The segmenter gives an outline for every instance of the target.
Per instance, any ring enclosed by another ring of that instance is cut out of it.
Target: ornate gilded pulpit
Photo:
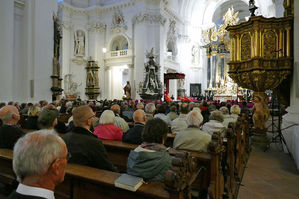
[[[273,90],[278,87],[281,82],[288,77],[292,70],[293,64],[293,17],[291,16],[280,18],[265,18],[261,16],[253,16],[246,22],[233,26],[229,26],[227,29],[230,35],[230,47],[231,45],[229,68],[229,76],[240,86],[254,91],[253,97],[253,101],[255,104],[255,111],[253,117],[255,129],[256,132],[266,132],[265,123],[269,117],[269,110],[267,105],[268,101],[268,97],[265,93],[266,90]]]

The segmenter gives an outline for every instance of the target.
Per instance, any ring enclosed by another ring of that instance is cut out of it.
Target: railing
[[[128,50],[130,49],[126,50],[112,51],[107,52],[105,56],[107,58],[112,58],[123,57],[132,55],[132,50]]]

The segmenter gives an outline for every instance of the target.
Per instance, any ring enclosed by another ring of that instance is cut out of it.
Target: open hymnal
[[[135,192],[143,183],[144,182],[142,178],[126,174],[122,174],[119,178],[116,179],[114,183],[116,187],[122,188],[127,190]]]

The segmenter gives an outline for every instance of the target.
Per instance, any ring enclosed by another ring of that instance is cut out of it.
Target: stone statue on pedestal
[[[145,64],[145,79],[143,83],[142,90],[142,91],[140,95],[143,99],[149,99],[153,100],[157,99],[161,99],[162,95],[162,87],[159,78],[159,71],[160,67],[159,66],[154,60],[155,57],[153,53],[153,48],[152,48],[150,53],[147,54],[147,58],[150,60],[146,63]]]

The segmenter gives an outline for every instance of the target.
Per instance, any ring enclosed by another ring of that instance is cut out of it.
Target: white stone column
[[[12,100],[13,90],[13,50],[14,28],[14,0],[1,0],[0,3],[0,40],[0,101],[8,101]]]
[[[97,35],[94,29],[92,29],[88,31],[88,42],[89,40],[88,47],[88,54],[87,58],[88,60],[90,56],[91,56],[93,60],[97,60],[97,56],[96,49],[97,45],[96,41],[98,41],[97,36]]]
[[[65,83],[65,75],[66,75],[70,73],[70,69],[69,69],[71,58],[73,51],[71,43],[72,42],[72,38],[73,26],[71,22],[67,21],[62,21],[62,34],[63,38],[61,44],[62,42],[61,51],[62,62],[61,65],[61,76],[64,80],[62,82],[62,87],[65,91],[64,81]]]
[[[112,79],[111,69],[110,67],[106,67],[105,70],[105,77],[104,75],[105,81],[105,90],[103,95],[101,95],[101,99],[111,99],[112,95],[112,81],[111,77]]]
[[[294,19],[294,68],[292,80],[290,87],[290,105],[287,109],[287,114],[283,116],[282,127],[282,129],[287,128],[287,129],[282,131],[283,134],[288,146],[291,151],[292,152],[294,145],[291,143],[294,143],[294,134],[299,132],[296,132],[296,127],[298,130],[298,126],[295,126],[288,128],[290,125],[299,124],[299,38],[295,35],[299,35],[299,1],[294,1],[295,6],[294,7],[295,16]],[[297,166],[299,170],[299,165],[297,165]],[[294,144],[298,144],[298,142]],[[299,162],[299,158],[297,161]],[[296,155],[299,156],[299,154]],[[296,159],[296,157],[293,158]]]
[[[52,75],[54,50],[53,49],[54,45],[53,34],[54,36],[53,13],[57,13],[57,1],[53,0],[45,1],[33,0],[33,6],[34,20],[32,29],[33,39],[33,56],[34,78],[34,101],[45,100],[51,101],[52,93],[50,89],[52,85],[52,81],[50,76]]]

